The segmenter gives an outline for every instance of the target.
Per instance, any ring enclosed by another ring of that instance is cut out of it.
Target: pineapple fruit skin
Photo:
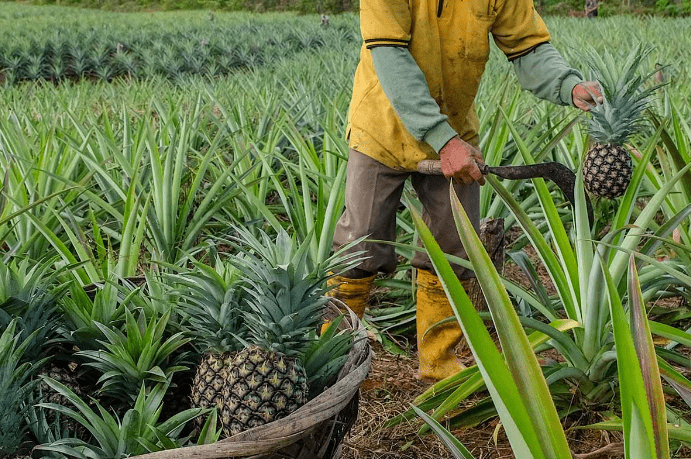
[[[190,399],[194,407],[204,408],[223,407],[223,390],[229,377],[230,367],[236,352],[226,352],[219,354],[205,354],[202,358],[193,380]],[[203,421],[198,418],[199,422]]]
[[[584,161],[583,171],[584,185],[591,195],[613,199],[624,195],[631,179],[632,173],[632,160],[626,149],[619,145],[595,143],[589,150]]]
[[[231,436],[246,430],[286,417],[307,402],[308,386],[305,370],[298,359],[273,352],[252,345],[236,354],[229,372],[227,383],[223,390],[223,404],[220,410],[220,415],[225,435]]]

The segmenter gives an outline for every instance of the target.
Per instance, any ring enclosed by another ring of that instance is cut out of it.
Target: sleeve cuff
[[[423,140],[428,143],[438,154],[450,139],[457,135],[456,131],[455,131],[446,120],[436,125],[426,133]]]
[[[409,40],[402,39],[382,38],[376,38],[372,39],[368,39],[364,40],[367,49],[372,49],[378,47],[400,47],[407,48],[409,44]]]
[[[573,106],[573,101],[572,96],[573,90],[575,86],[583,81],[581,77],[575,73],[571,73],[566,76],[562,82],[560,92],[560,98],[563,105]]]

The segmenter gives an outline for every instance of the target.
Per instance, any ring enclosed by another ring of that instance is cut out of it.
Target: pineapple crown
[[[602,56],[590,48],[588,63],[602,87],[604,100],[590,110],[591,118],[586,121],[592,138],[596,143],[604,143],[620,145],[638,128],[641,122],[641,114],[650,101],[652,93],[661,85],[657,85],[644,89],[643,85],[654,74],[656,70],[644,76],[638,75],[638,70],[642,62],[651,52],[652,48],[638,44],[625,59],[623,64],[606,50]]]
[[[238,270],[232,265],[225,263],[217,263],[215,269],[195,261],[196,270],[189,272],[172,276],[178,286],[178,294],[185,304],[181,311],[187,320],[188,335],[193,336],[195,343],[200,346],[202,352],[207,352],[219,354],[243,349],[248,330],[242,318],[247,306],[242,299],[244,292]]]
[[[272,352],[278,352],[291,357],[301,357],[315,338],[313,332],[321,320],[321,310],[328,300],[320,286],[321,280],[312,278],[297,279],[290,275],[290,271],[279,267],[267,272],[267,278],[250,281],[250,287],[246,287],[249,294],[247,302],[251,310],[243,314],[250,332],[250,339],[252,343]]]
[[[242,272],[247,285],[243,288],[247,292],[246,301],[249,310],[242,315],[250,331],[248,341],[263,348],[291,356],[300,357],[315,338],[311,333],[321,321],[321,310],[328,300],[324,295],[324,285],[331,272],[339,272],[360,262],[360,254],[344,254],[340,251],[325,259],[319,260],[311,249],[315,241],[313,232],[299,243],[296,237],[291,238],[286,231],[281,229],[274,239],[260,229],[257,236],[245,228],[238,227],[234,228],[236,234],[229,242],[240,254],[228,260]]]

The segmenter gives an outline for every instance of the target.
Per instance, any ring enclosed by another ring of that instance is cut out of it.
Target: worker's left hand
[[[574,105],[578,108],[586,112],[587,112],[596,105],[596,101],[599,105],[603,102],[602,89],[600,85],[597,81],[586,81],[576,85],[572,91],[572,100]]]

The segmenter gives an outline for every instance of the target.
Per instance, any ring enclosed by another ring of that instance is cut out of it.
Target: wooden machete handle
[[[418,162],[417,169],[418,172],[427,175],[443,175],[441,164],[441,160],[422,160]],[[480,169],[483,175],[487,175],[490,171],[488,165],[483,165],[485,166]]]

